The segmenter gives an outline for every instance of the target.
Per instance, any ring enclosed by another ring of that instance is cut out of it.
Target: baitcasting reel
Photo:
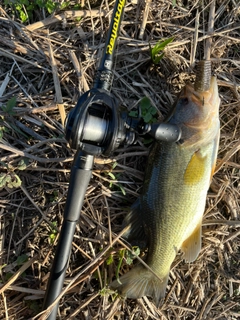
[[[135,142],[138,136],[147,134],[157,140],[162,140],[170,142],[175,142],[179,140],[181,134],[180,130],[177,126],[166,123],[148,124],[144,122],[143,118],[139,117],[129,117],[127,108],[120,106],[118,101],[114,96],[104,89],[92,89],[81,96],[75,108],[69,114],[65,126],[66,138],[73,149],[80,149],[91,155],[109,155],[121,145],[129,146]]]

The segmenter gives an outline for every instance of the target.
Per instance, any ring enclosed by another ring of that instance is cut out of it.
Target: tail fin
[[[144,296],[148,296],[152,297],[158,306],[160,301],[165,295],[165,294],[169,273],[161,280],[156,277],[151,271],[145,268],[142,264],[138,264],[138,265],[121,277],[120,278],[120,282],[116,280],[110,284],[110,288],[114,290],[118,290],[121,295],[127,298],[136,299],[140,298]]]

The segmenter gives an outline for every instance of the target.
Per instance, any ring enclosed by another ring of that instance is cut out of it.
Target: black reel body
[[[66,121],[65,129],[66,133],[66,137],[72,149],[80,149],[92,155],[108,155],[119,147],[119,145],[124,143],[128,145],[133,143],[135,139],[135,133],[127,128],[127,110],[119,106],[119,103],[117,99],[107,91],[103,89],[92,89],[81,96],[75,108],[70,112]]]

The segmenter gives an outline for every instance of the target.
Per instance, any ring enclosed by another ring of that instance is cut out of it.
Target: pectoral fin
[[[133,245],[137,245],[141,248],[145,248],[147,243],[147,237],[145,233],[142,219],[139,199],[132,205],[131,209],[125,218],[123,222],[123,228],[129,225],[130,227],[123,235],[123,237]]]
[[[184,174],[184,183],[187,185],[192,185],[197,183],[201,181],[201,180],[204,175],[206,168],[206,163],[207,157],[202,155],[200,150],[198,150],[192,155],[191,159],[188,164]]]
[[[193,232],[183,243],[181,249],[184,254],[184,257],[185,261],[189,262],[193,262],[198,256],[201,249],[201,244],[202,224],[202,220],[197,226]]]

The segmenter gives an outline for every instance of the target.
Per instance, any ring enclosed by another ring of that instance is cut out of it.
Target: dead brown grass
[[[144,96],[149,97],[158,110],[161,120],[186,82],[194,79],[194,62],[203,58],[206,39],[212,37],[211,54],[214,70],[218,78],[219,90],[222,102],[220,113],[221,121],[221,137],[217,168],[208,196],[203,227],[203,249],[195,263],[185,264],[178,256],[172,268],[164,304],[159,309],[146,297],[136,301],[117,298],[106,287],[115,274],[119,258],[119,251],[125,247],[119,236],[123,216],[137,197],[142,184],[144,167],[148,150],[141,142],[132,147],[119,149],[110,159],[96,159],[93,176],[87,192],[80,220],[75,235],[65,285],[71,285],[60,300],[59,319],[200,319],[229,320],[239,319],[240,311],[240,143],[240,16],[239,2],[234,0],[216,1],[216,11],[213,34],[207,34],[209,1],[178,1],[174,7],[171,1],[151,0],[147,11],[143,1],[127,3],[119,40],[112,92],[130,109]],[[112,3],[107,0],[93,10],[87,5],[85,11],[60,13],[44,20],[40,13],[37,23],[26,26],[11,18],[5,7],[0,7],[0,104],[4,107],[12,96],[17,97],[17,104],[9,113],[3,108],[0,112],[0,128],[3,135],[0,144],[1,173],[9,176],[13,182],[18,174],[22,182],[20,187],[10,188],[6,186],[0,189],[0,258],[1,282],[0,319],[40,319],[42,301],[53,259],[57,237],[52,245],[50,238],[56,228],[60,228],[68,186],[69,174],[74,153],[66,144],[62,122],[67,112],[75,106],[80,93],[90,89],[111,15]],[[171,36],[176,37],[166,51],[164,58],[156,68],[150,63],[149,44]],[[141,26],[144,30],[142,40],[137,39]],[[19,163],[23,158],[27,167],[23,170]],[[115,260],[108,266],[107,261],[111,254]],[[122,272],[129,267],[123,262]],[[122,193],[119,184],[127,194]],[[114,181],[108,172],[115,176]]]

